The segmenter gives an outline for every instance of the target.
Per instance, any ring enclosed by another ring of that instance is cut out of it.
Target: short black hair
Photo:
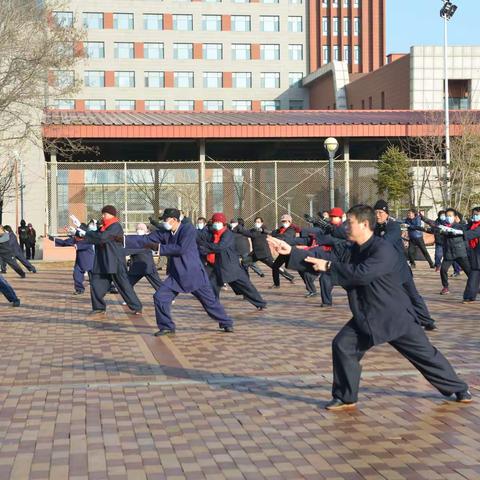
[[[4,225],[3,227],[5,231],[10,232],[8,233],[13,233],[13,231],[10,225]]]
[[[476,206],[478,207],[473,207],[472,210],[472,212],[477,211],[475,212],[480,212],[480,206]],[[3,227],[6,229],[7,226]]]
[[[458,214],[457,210],[451,207],[450,207],[446,209],[445,213],[447,214],[448,212],[452,212],[455,214],[453,215],[458,215]]]
[[[446,212],[445,210],[441,210],[437,212],[439,213],[437,214],[439,218],[443,213],[444,215]]]
[[[240,217],[238,217],[237,220],[238,224],[242,226],[246,225],[245,224],[244,219]]]
[[[351,215],[355,217],[359,222],[368,221],[370,230],[374,230],[375,225],[376,221],[375,210],[371,206],[363,204],[359,204],[352,207],[348,210],[347,215]]]
[[[254,222],[257,220],[261,220],[262,224],[264,221],[262,217],[255,217]]]
[[[205,221],[203,222],[207,223],[207,219],[204,217],[198,217],[197,222],[201,221]]]
[[[410,212],[415,214],[416,216],[417,212],[414,208],[410,208],[408,211],[410,214]]]

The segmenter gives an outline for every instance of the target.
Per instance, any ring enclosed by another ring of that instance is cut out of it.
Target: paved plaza
[[[366,354],[358,410],[346,413],[329,413],[322,408],[330,398],[331,368],[330,342],[339,328],[350,318],[345,293],[337,287],[334,292],[335,309],[321,310],[319,297],[305,300],[302,282],[269,291],[270,278],[253,280],[269,302],[268,311],[259,312],[231,292],[222,292],[223,301],[236,322],[236,334],[221,334],[191,295],[179,295],[173,309],[178,334],[171,338],[154,339],[155,326],[151,287],[142,281],[137,289],[145,306],[142,318],[127,315],[118,295],[109,295],[107,317],[89,319],[90,296],[74,296],[70,266],[38,264],[39,273],[23,280],[11,273],[6,274],[22,301],[22,308],[14,309],[3,301],[0,313],[0,479],[152,480],[289,479],[476,479],[480,479],[480,311],[477,305],[460,304],[465,278],[451,281],[451,296],[439,296],[439,276],[421,265],[414,274],[440,329],[428,334],[470,384],[476,403],[464,405],[444,400],[390,345],[379,347]]]

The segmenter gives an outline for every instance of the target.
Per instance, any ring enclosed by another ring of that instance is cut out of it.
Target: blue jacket
[[[408,226],[408,231],[409,239],[418,239],[423,238],[423,232],[419,230],[416,230],[415,227],[421,227],[422,225],[421,216],[417,215],[412,219],[407,218],[406,217],[405,222]]]
[[[86,240],[79,240],[74,237],[70,237],[64,240],[59,238],[55,238],[55,246],[63,247],[72,246],[76,247],[76,256],[75,263],[79,268],[85,272],[91,271],[93,269],[94,259],[95,254],[93,245]]]
[[[131,275],[148,275],[156,273],[156,268],[153,256],[153,252],[148,248],[139,249],[134,247],[137,235],[127,235],[125,238],[126,255],[130,255],[130,266],[128,272]]]
[[[184,293],[192,292],[210,284],[206,271],[201,261],[197,245],[197,233],[195,227],[190,223],[181,223],[177,231],[174,233],[166,231],[157,230],[148,235],[136,236],[135,240],[136,248],[141,248],[153,243],[160,244],[160,256],[169,256],[168,269],[168,276],[162,284],[175,292]]]

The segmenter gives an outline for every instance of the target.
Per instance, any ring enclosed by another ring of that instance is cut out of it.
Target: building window
[[[104,71],[85,71],[84,74],[84,83],[86,87],[104,87],[105,85],[105,75]]]
[[[361,109],[364,110],[365,110],[365,101],[366,100],[362,99],[361,104]]]
[[[147,42],[149,43],[144,43],[144,58],[147,59],[163,59],[164,57],[164,47],[163,43],[157,43]]]
[[[105,58],[105,53],[104,42],[84,42],[84,51],[87,58],[96,59]]]
[[[339,0],[332,0],[332,8],[338,8],[339,4]]]
[[[279,16],[260,16],[260,31],[265,32],[278,32],[279,30]]]
[[[327,45],[326,45],[322,47],[322,50],[323,64],[325,64],[329,63],[330,59],[330,47]]]
[[[326,6],[327,8],[329,3],[328,0],[322,0],[322,7],[326,8]]]
[[[113,25],[114,29],[119,30],[133,30],[134,26],[134,17],[133,13],[113,13]]]
[[[251,88],[252,86],[252,76],[251,72],[234,72],[232,75],[232,84],[233,88]]]
[[[303,100],[291,99],[289,101],[289,110],[303,110]]]
[[[250,0],[232,0],[233,3],[250,3]]]
[[[106,110],[106,101],[104,100],[86,100],[85,103],[85,109],[88,110]]]
[[[174,86],[178,88],[193,88],[194,86],[194,76],[193,72],[174,72]]]
[[[210,60],[221,60],[223,56],[222,49],[222,44],[203,44],[203,59]]]
[[[114,72],[115,84],[116,87],[135,87],[135,72],[131,71],[116,71],[118,72]]]
[[[163,100],[146,100],[145,103],[145,109],[146,111],[165,110],[165,101]]]
[[[373,109],[373,100],[372,96],[369,96],[369,108],[370,110]]]
[[[292,60],[303,60],[303,45],[299,44],[297,45],[290,45],[288,46],[289,54],[289,59]]]
[[[360,33],[360,19],[359,17],[355,17],[354,20],[354,34],[358,36]]]
[[[280,101],[276,100],[267,100],[265,101],[261,101],[261,110],[264,111],[270,111],[279,110],[280,108]]]
[[[157,31],[159,30],[163,30],[163,15],[161,14],[143,14],[143,26],[145,30],[153,30]]]
[[[250,60],[251,58],[251,45],[249,44],[232,44],[232,60]]]
[[[261,75],[261,88],[279,88],[280,86],[280,73],[276,72],[262,72]]]
[[[289,86],[292,87],[301,87],[301,82],[303,77],[303,73],[299,72],[289,72],[288,76],[289,82]]]
[[[335,61],[339,61],[340,59],[340,47],[338,45],[334,45],[333,50],[333,60]]]
[[[73,100],[57,99],[55,103],[56,109],[63,110],[73,110],[75,107],[75,101]]]
[[[59,42],[56,46],[58,55],[61,56],[71,58],[74,56],[74,47],[73,42]]]
[[[60,27],[65,28],[72,27],[73,25],[73,12],[64,12],[56,11],[58,12],[53,12],[53,17],[56,24]]]
[[[232,15],[231,18],[231,30],[234,31],[240,31],[242,32],[251,31],[251,17],[249,16],[241,15],[243,16],[237,15]]]
[[[220,72],[204,72],[203,75],[203,84],[204,88],[222,88],[222,73]]]
[[[279,60],[280,58],[280,45],[276,44],[264,44],[260,46],[260,58],[263,60]]]
[[[222,0],[203,0],[204,3],[221,3]]]
[[[146,71],[144,74],[144,81],[145,87],[150,88],[163,88],[164,86],[164,72],[158,71]]]
[[[289,2],[287,3],[292,4],[302,4],[303,2],[303,0],[289,0]]]
[[[252,102],[249,100],[233,100],[232,103],[232,109],[236,111],[247,111],[251,110],[252,106]]]
[[[114,45],[114,58],[119,59],[130,59],[134,58],[134,43],[125,43],[115,42]]]
[[[223,101],[221,100],[206,100],[208,101],[203,101],[203,110],[210,111],[216,111],[223,110]]]
[[[323,18],[322,16],[322,30],[323,36],[328,36],[329,30],[329,18],[324,16]]]
[[[350,35],[350,18],[348,17],[344,17],[343,22],[343,35],[348,36]]]
[[[182,31],[192,31],[193,29],[193,16],[188,14],[187,15],[183,15],[177,14],[178,15],[173,15],[173,30]]]
[[[351,61],[350,54],[350,46],[344,46],[343,53],[343,60],[348,63],[352,62]]]
[[[289,16],[288,19],[288,31],[290,32],[294,32],[298,33],[303,31],[302,21],[302,17],[298,16]]]
[[[202,15],[202,29],[205,31],[221,31],[221,15]]]
[[[116,100],[115,103],[115,109],[118,110],[135,110],[135,100]]]
[[[350,3],[350,1],[348,0],[342,0],[343,4],[343,7],[349,7]]]
[[[357,45],[355,45],[354,48],[354,63],[358,65],[360,62],[360,47]]]
[[[261,3],[268,4],[275,4],[279,3],[279,0],[261,0]]]
[[[175,110],[180,111],[192,111],[194,108],[194,101],[192,100],[177,100],[175,101],[174,102],[174,106]]]
[[[173,49],[174,55],[174,59],[184,60],[193,58],[193,44],[189,43],[174,43],[173,47],[175,48]]]
[[[337,17],[333,17],[333,33],[334,35],[338,35],[339,31],[339,18]]]
[[[59,70],[55,72],[54,76],[55,80],[55,86],[60,89],[73,87],[74,83],[75,73],[71,70]]]
[[[83,16],[83,24],[86,29],[103,29],[104,27],[104,18],[103,13],[84,13]]]
[[[359,8],[360,6],[360,0],[354,0],[354,6],[355,8]]]
[[[385,93],[383,90],[381,93],[381,109],[385,110]]]

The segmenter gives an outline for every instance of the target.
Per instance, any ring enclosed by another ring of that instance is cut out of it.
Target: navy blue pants
[[[435,267],[439,268],[441,265],[441,264],[443,257],[443,245],[441,244],[435,244],[435,250],[434,261]]]
[[[333,285],[330,274],[326,273],[322,273],[320,276],[320,284],[322,303],[324,305],[332,305],[333,301],[332,296]]]
[[[419,321],[422,326],[430,326],[434,324],[434,320],[431,318],[430,313],[428,309],[423,298],[419,293],[414,282],[413,277],[410,272],[409,279],[402,284],[403,288],[409,297]]]
[[[318,275],[312,273],[308,271],[303,271],[305,272],[299,272],[300,276],[304,282],[306,287],[307,292],[312,293],[317,293],[317,288],[316,290],[315,282],[318,276]]]
[[[85,290],[84,285],[84,274],[87,272],[81,268],[78,264],[74,264],[73,274],[74,286],[76,292],[82,292]],[[90,277],[90,272],[89,275]]]
[[[476,300],[477,295],[479,291],[480,285],[480,270],[474,269],[470,271],[465,289],[463,296],[464,300]]]
[[[153,272],[155,273],[149,274],[128,274],[128,277],[131,285],[134,286],[143,278],[145,277],[150,284],[154,289],[155,291],[159,289],[163,282],[162,281],[159,276],[157,271]]]
[[[175,324],[171,317],[171,306],[172,302],[179,293],[173,290],[167,285],[163,283],[153,296],[155,308],[156,320],[159,330],[170,330],[175,331]],[[229,327],[233,326],[233,320],[228,316],[223,307],[215,295],[209,282],[200,288],[191,292],[193,296],[199,300],[206,313],[213,319],[218,321],[220,327]]]
[[[4,295],[6,299],[10,302],[18,301],[19,300],[15,292],[8,282],[6,281],[2,275],[0,275],[0,292]]]

